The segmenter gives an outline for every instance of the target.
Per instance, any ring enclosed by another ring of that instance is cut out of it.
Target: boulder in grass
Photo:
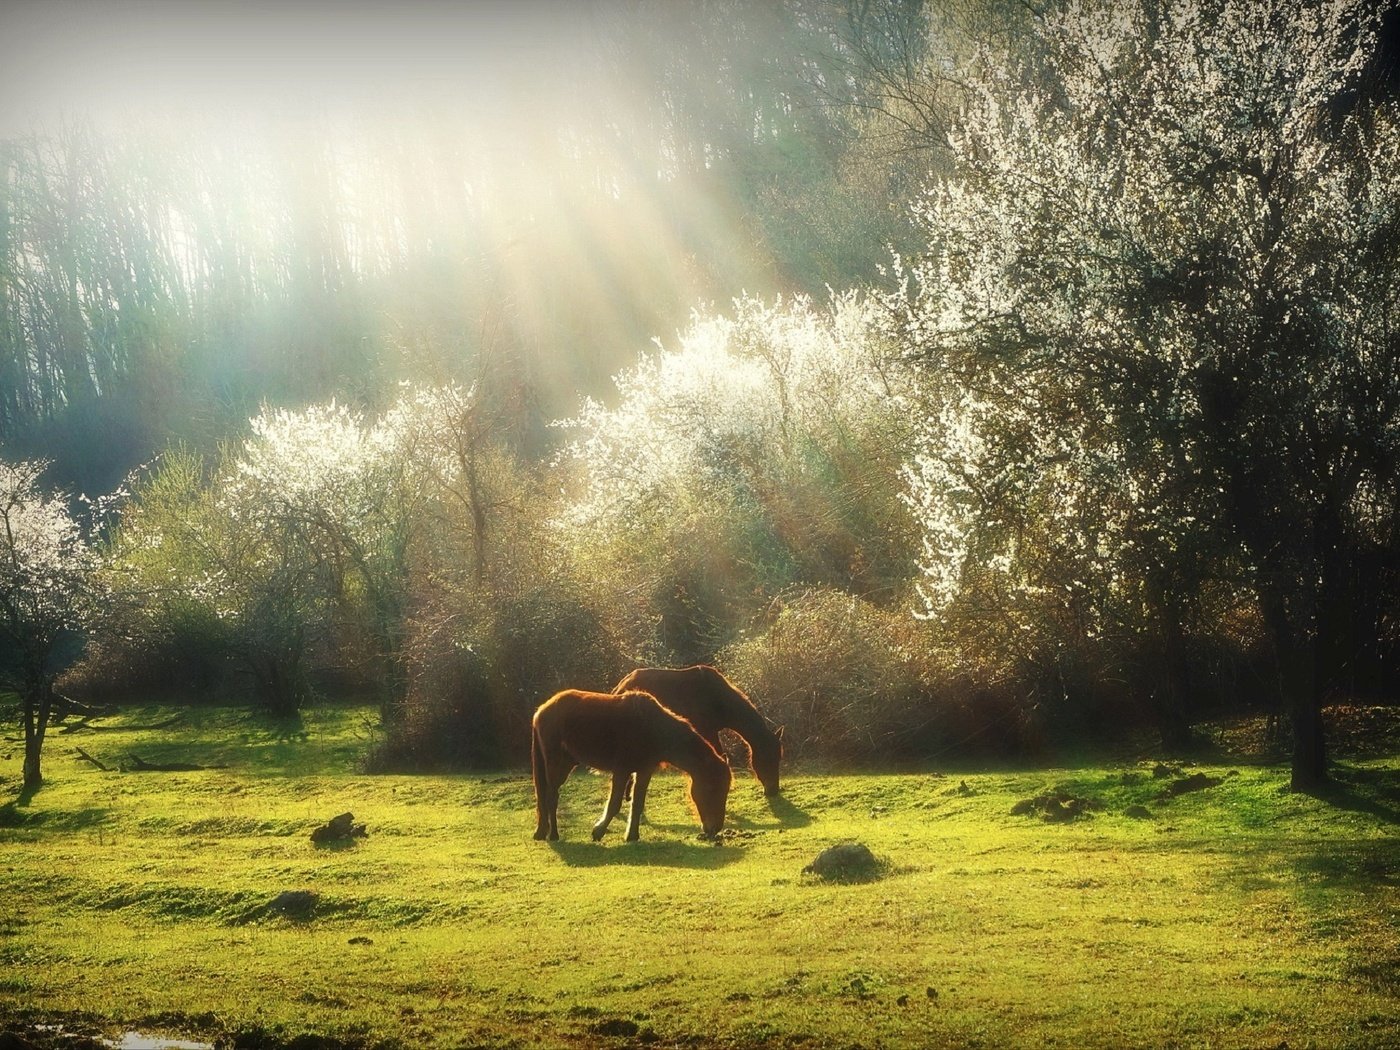
[[[803,873],[812,875],[825,881],[838,882],[867,882],[877,878],[883,873],[883,866],[863,843],[849,842],[833,846],[825,850],[803,869]]]

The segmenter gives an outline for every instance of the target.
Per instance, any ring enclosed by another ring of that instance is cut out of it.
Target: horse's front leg
[[[630,778],[630,772],[622,771],[613,772],[610,795],[601,818],[593,827],[592,835],[594,842],[602,839],[610,824],[621,808],[622,800]]]
[[[629,822],[626,841],[631,842],[639,840],[639,827],[641,818],[644,811],[646,793],[654,770],[640,770],[636,773],[629,816]]]

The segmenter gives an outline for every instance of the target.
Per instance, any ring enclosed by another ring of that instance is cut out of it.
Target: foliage
[[[976,73],[968,111],[952,140],[960,174],[934,187],[915,209],[931,248],[905,268],[898,332],[922,357],[939,406],[911,469],[911,500],[924,525],[927,610],[940,614],[959,593],[1016,632],[1052,615],[1057,635],[1072,642],[1111,633],[1152,638],[1163,652],[1181,649],[1174,632],[1197,621],[1196,595],[1206,582],[1252,589],[1284,670],[1297,743],[1295,780],[1301,787],[1325,776],[1317,704],[1329,668],[1318,666],[1329,604],[1344,605],[1344,567],[1396,510],[1395,435],[1400,433],[1400,373],[1394,348],[1400,172],[1394,153],[1395,106],[1356,99],[1355,82],[1373,48],[1379,9],[1359,4],[1212,3],[1072,3],[1047,15],[1038,61],[987,54]]]
[[[423,525],[422,504],[432,495],[427,480],[451,475],[429,440],[444,405],[468,397],[463,391],[411,391],[373,424],[335,402],[312,405],[300,412],[270,409],[250,422],[250,435],[228,451],[207,482],[197,456],[173,451],[136,497],[114,543],[114,564],[147,608],[144,643],[165,645],[188,629],[205,630],[250,670],[266,703],[275,710],[294,711],[310,693],[308,660],[316,648],[338,645],[342,656],[356,650],[365,654],[348,667],[396,696],[402,693],[401,651],[413,541]]]
[[[682,324],[693,303],[740,290],[820,292],[875,279],[888,241],[907,229],[896,201],[922,163],[898,163],[889,149],[862,150],[864,86],[903,64],[904,55],[885,55],[881,67],[851,60],[850,38],[861,33],[843,5],[792,0],[763,5],[707,0],[689,5],[606,3],[556,12],[561,34],[538,33],[526,8],[489,21],[532,61],[528,78],[506,90],[491,75],[497,55],[454,61],[453,77],[487,78],[444,106],[440,86],[387,115],[365,105],[329,121],[295,103],[270,109],[233,99],[225,112],[160,103],[104,122],[98,98],[55,127],[34,119],[31,133],[0,140],[0,440],[59,456],[61,474],[96,489],[175,439],[209,452],[263,402],[291,406],[329,399],[383,407],[399,377],[434,384],[469,378],[486,362],[512,374],[510,399],[524,431],[573,408],[576,389],[598,391],[639,341]],[[443,39],[461,30],[449,12]]]
[[[484,583],[475,582],[469,573],[444,567],[429,584],[418,586],[416,610],[407,627],[406,661],[409,678],[406,694],[386,725],[386,735],[368,758],[372,771],[486,768],[528,759],[529,721],[537,705],[566,686],[606,690],[631,668],[617,633],[617,625],[595,585],[583,578],[546,534],[512,530],[512,539],[531,550],[512,559],[508,573],[499,566]]]
[[[298,126],[233,114],[216,127],[149,119],[119,127],[78,119],[0,143],[0,436],[13,454],[55,459],[58,475],[93,489],[167,446],[107,545],[103,579],[118,594],[81,679],[90,687],[224,690],[234,668],[250,675],[265,707],[294,712],[317,690],[372,692],[388,730],[376,761],[448,768],[512,756],[532,705],[563,684],[604,688],[634,665],[720,661],[779,698],[795,743],[814,755],[877,756],[898,736],[908,751],[978,734],[1004,750],[1033,738],[1042,726],[1122,729],[1149,712],[1172,744],[1188,742],[1189,721],[1222,696],[1288,693],[1302,787],[1325,767],[1317,702],[1329,692],[1392,696],[1400,683],[1400,370],[1396,326],[1396,97],[1378,75],[1377,29],[1400,8],[1350,1],[605,3],[559,13],[562,49],[552,32],[514,37],[538,60],[524,89],[476,93],[449,112],[398,106],[384,122],[354,105],[339,119]],[[749,288],[725,310],[695,306],[688,327],[650,352],[631,355],[687,308]]]

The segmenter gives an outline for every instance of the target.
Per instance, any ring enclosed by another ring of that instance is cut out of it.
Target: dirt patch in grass
[[[1014,816],[1034,815],[1049,823],[1064,823],[1088,816],[1094,811],[1102,809],[1102,804],[1094,799],[1057,791],[1049,792],[1019,801],[1013,805],[1010,812]]]
[[[1167,800],[1187,793],[1209,789],[1218,786],[1224,782],[1224,778],[1211,776],[1200,772],[1171,781],[1157,796],[1158,800]]]

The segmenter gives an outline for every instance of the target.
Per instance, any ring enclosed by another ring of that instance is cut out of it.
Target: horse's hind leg
[[[644,810],[645,798],[648,786],[654,770],[637,771],[635,778],[626,841],[631,842],[639,840],[639,825]]]
[[[537,786],[537,807],[539,811],[539,822],[535,835],[536,839],[558,840],[558,807],[561,787],[576,766],[571,756],[561,748],[542,747],[541,752],[543,775],[543,791]],[[538,777],[535,783],[540,784]]]
[[[602,839],[612,821],[620,810],[625,790],[630,780],[630,773],[618,771],[613,773],[610,795],[604,811],[599,821],[593,826],[592,835],[594,842]]]
[[[630,802],[633,796],[633,777],[630,773],[626,783],[622,800],[624,802]],[[639,823],[646,823],[647,819],[644,810],[639,817]]]

